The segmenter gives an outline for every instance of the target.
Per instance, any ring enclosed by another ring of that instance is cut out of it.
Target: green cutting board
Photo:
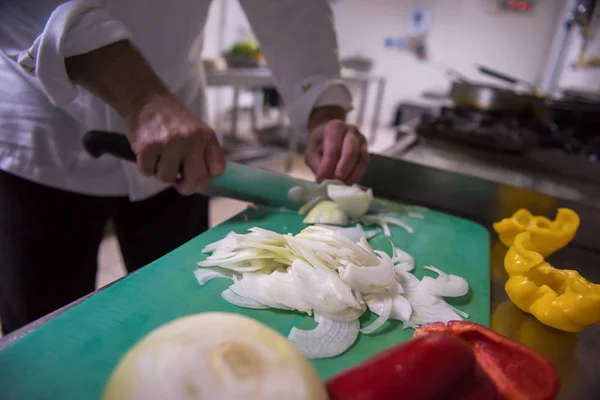
[[[296,233],[304,228],[301,217],[294,213],[262,208],[251,208],[196,238],[169,254],[48,322],[0,352],[0,399],[44,399],[98,399],[112,370],[127,350],[151,330],[178,317],[208,311],[221,311],[245,314],[275,329],[286,336],[294,325],[307,329],[315,325],[313,319],[294,312],[244,309],[228,304],[219,294],[232,283],[228,280],[217,279],[200,288],[193,274],[197,262],[205,257],[200,251],[205,245],[221,238],[231,231],[242,233],[251,227],[256,226],[284,233]],[[416,230],[412,235],[400,228],[392,228],[393,242],[414,256],[417,264],[416,275],[422,278],[425,265],[433,265],[445,271],[465,277],[470,285],[470,291],[465,297],[449,301],[470,314],[470,320],[489,325],[489,240],[487,230],[476,223],[429,210],[418,210],[425,217],[421,220],[401,217]],[[411,339],[413,329],[403,330],[400,322],[390,321],[373,335],[361,334],[355,344],[343,355],[330,359],[315,360],[314,364],[323,380],[396,344]],[[390,252],[389,238],[379,235],[371,240],[373,247]],[[374,320],[374,316],[368,312],[360,319],[363,323]]]

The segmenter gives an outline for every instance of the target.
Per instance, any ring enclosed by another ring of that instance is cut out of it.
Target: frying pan
[[[477,67],[480,72],[512,84],[519,83],[529,88],[529,93],[518,93],[512,90],[498,87],[492,85],[473,82],[469,81],[463,77],[456,78],[452,85],[449,96],[453,101],[456,107],[496,113],[528,116],[532,116],[540,118],[544,116],[544,112],[543,97],[540,96],[533,84],[509,76],[482,66]]]

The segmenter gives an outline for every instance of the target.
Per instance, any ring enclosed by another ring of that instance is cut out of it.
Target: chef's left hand
[[[340,119],[332,119],[312,126],[305,156],[305,161],[315,174],[318,182],[327,179],[337,179],[349,184],[357,183],[363,176],[368,166],[369,156],[365,138],[355,125],[349,124]]]

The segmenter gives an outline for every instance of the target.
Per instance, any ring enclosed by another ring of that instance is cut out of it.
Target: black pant
[[[53,311],[95,290],[98,250],[108,221],[112,218],[127,271],[131,272],[146,265],[181,245],[204,231],[208,228],[208,198],[201,196],[185,197],[170,189],[142,202],[131,202],[125,197],[97,197],[71,193],[40,185],[0,171],[0,316],[4,332],[8,333]]]

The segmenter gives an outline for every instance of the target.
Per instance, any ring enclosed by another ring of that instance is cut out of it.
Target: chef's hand
[[[137,164],[142,174],[146,176],[155,176],[163,182],[174,184],[175,189],[182,194],[187,195],[193,194],[207,184],[209,180],[223,173],[225,166],[225,158],[213,130],[199,119],[173,95],[169,93],[154,96],[137,110],[125,116],[128,134],[132,147],[137,156]],[[175,180],[181,167],[184,177],[180,180]]]
[[[224,155],[212,130],[183,105],[167,88],[133,44],[127,40],[122,40],[86,53],[66,58],[65,65],[70,79],[104,101],[117,111],[125,120],[128,138],[137,157],[137,163],[142,174],[156,177],[164,182],[172,183],[181,194],[192,194],[203,186],[212,178],[222,173],[225,167]],[[176,176],[182,167],[183,179],[176,182]]]
[[[341,119],[330,119],[313,122],[309,125],[311,130],[305,157],[305,161],[315,174],[318,182],[327,179],[337,179],[349,184],[357,183],[363,176],[368,166],[369,156],[365,138],[356,126],[345,122]]]

